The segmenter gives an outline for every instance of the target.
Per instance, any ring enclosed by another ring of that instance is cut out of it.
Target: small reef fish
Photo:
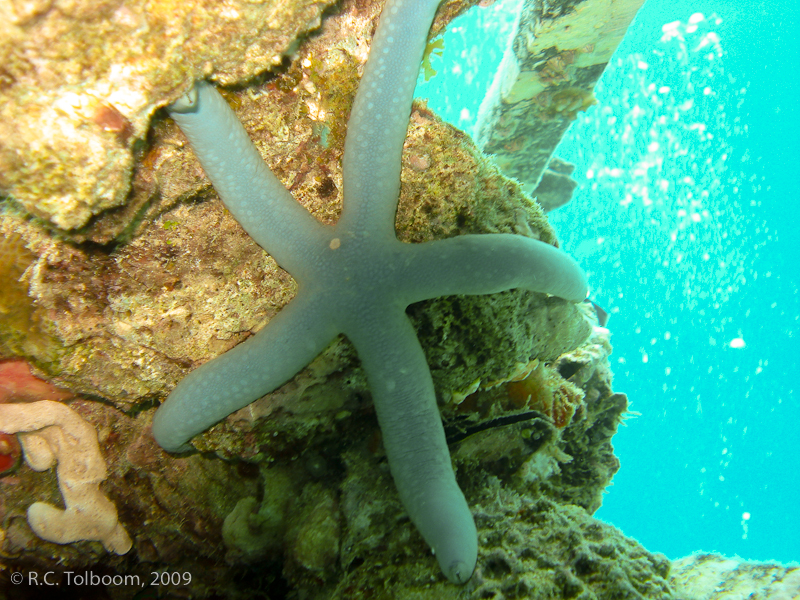
[[[606,327],[610,317],[609,313],[605,310],[599,305],[595,302],[588,298],[583,301],[588,303],[592,308],[597,318],[599,326]]]

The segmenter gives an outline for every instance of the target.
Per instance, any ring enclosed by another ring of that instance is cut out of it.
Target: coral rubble
[[[694,600],[795,600],[800,597],[800,567],[796,564],[792,566],[770,563],[757,563],[710,554],[689,556],[673,562],[670,579],[679,597]]]

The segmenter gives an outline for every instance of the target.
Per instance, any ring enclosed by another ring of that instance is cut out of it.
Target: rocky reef
[[[800,565],[789,566],[773,563],[758,563],[711,554],[698,554],[674,561],[671,576],[671,580],[679,597],[694,600],[726,600],[732,598],[746,598],[750,600],[793,600],[800,597]]]
[[[239,226],[220,202],[172,121],[160,110],[202,76],[227,86],[227,98],[280,182],[320,221],[334,223],[341,209],[341,161],[347,116],[381,5],[380,1],[191,3],[153,9],[143,1],[37,2],[5,6],[0,33],[0,191],[0,433],[0,591],[13,588],[17,598],[37,597],[32,576],[98,597],[285,598],[679,598],[668,561],[592,517],[619,465],[610,441],[626,414],[627,398],[612,390],[609,335],[587,307],[519,289],[490,296],[448,297],[417,304],[408,309],[430,365],[457,475],[476,520],[480,549],[478,569],[463,588],[447,582],[403,509],[391,480],[365,377],[349,341],[340,337],[291,381],[192,440],[195,452],[169,455],[154,442],[150,429],[154,409],[189,371],[256,333],[294,296],[296,284]],[[413,111],[404,151],[397,238],[412,244],[469,233],[516,233],[556,243],[541,207],[459,131],[442,122],[419,101]],[[81,515],[67,535],[44,532],[31,505],[63,506]],[[446,2],[433,29],[442,27],[469,2]]]

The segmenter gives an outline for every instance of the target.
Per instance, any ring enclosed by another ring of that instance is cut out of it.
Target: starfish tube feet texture
[[[295,298],[270,321],[269,325],[250,338],[224,354],[194,370],[184,378],[157,412],[152,427],[154,437],[165,450],[175,452],[190,450],[187,441],[239,409],[282,385],[309,363],[330,343],[338,332],[332,330],[328,313],[312,305],[307,295]]]
[[[347,329],[347,336],[353,342],[366,373],[392,474],[402,502],[412,521],[433,550],[444,574],[454,583],[465,583],[471,575],[477,559],[477,531],[466,500],[455,479],[428,364],[411,323],[402,309],[371,314],[369,322]]]
[[[438,0],[389,0],[383,11],[349,120],[343,160],[343,210],[335,226],[321,224],[294,200],[265,164],[237,118],[213,86],[202,82],[169,108],[224,203],[241,225],[299,283],[296,297],[256,335],[225,354],[197,368],[180,383],[157,411],[152,425],[155,438],[167,451],[183,451],[192,437],[291,379],[341,333],[353,343],[367,376],[391,472],[401,500],[413,523],[433,550],[445,576],[459,585],[470,579],[478,557],[477,529],[465,498],[456,481],[438,408],[431,374],[422,348],[404,309],[413,302],[450,294],[487,294],[519,287],[582,302],[588,287],[583,272],[567,253],[536,240],[511,234],[468,235],[422,244],[405,244],[397,240],[394,225],[399,192],[401,158],[417,73]]]

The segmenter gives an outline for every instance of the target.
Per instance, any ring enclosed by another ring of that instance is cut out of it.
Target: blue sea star
[[[341,333],[352,342],[366,372],[391,472],[404,506],[451,582],[463,584],[470,578],[477,560],[477,532],[468,504],[456,482],[426,358],[405,310],[409,304],[439,296],[459,294],[488,294],[519,287],[581,302],[588,292],[585,276],[573,259],[559,249],[536,240],[513,234],[467,235],[421,244],[406,244],[397,240],[394,227],[400,182],[401,157],[419,66],[439,0],[389,0],[383,10],[348,123],[343,162],[343,211],[335,226],[323,225],[298,204],[268,168],[232,110],[211,85],[201,82],[168,109],[190,142],[224,204],[251,237],[297,280],[298,294],[255,336],[190,373],[174,390],[154,416],[153,435],[167,451],[185,450],[189,439],[289,380]]]

